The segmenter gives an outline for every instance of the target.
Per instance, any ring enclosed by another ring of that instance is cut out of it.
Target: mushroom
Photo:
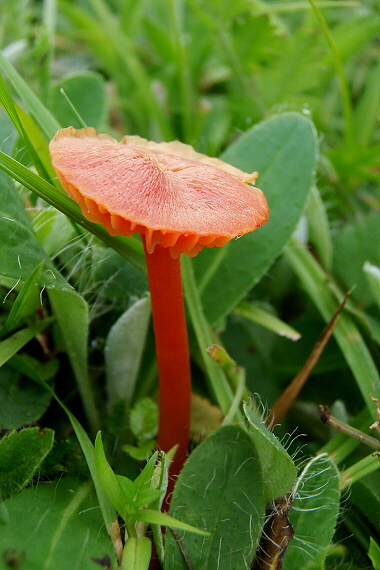
[[[191,389],[190,364],[179,256],[183,253],[193,257],[205,247],[222,246],[230,240],[254,230],[268,220],[268,207],[263,192],[247,184],[255,180],[257,173],[247,174],[221,161],[198,153],[190,146],[176,141],[168,143],[154,143],[136,136],[125,136],[120,143],[108,135],[100,134],[93,128],[76,129],[69,127],[58,132],[50,144],[51,160],[64,189],[80,206],[84,216],[92,222],[101,223],[111,235],[125,235],[140,234],[145,250],[151,299],[159,379],[159,416],[158,447],[166,452],[178,443],[178,449],[171,470],[172,475],[178,474],[187,456],[189,434]]]

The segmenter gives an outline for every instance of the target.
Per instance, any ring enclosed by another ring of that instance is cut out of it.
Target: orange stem
[[[181,275],[180,260],[172,257],[168,248],[156,245],[154,252],[150,254],[145,250],[151,299],[153,322],[159,378],[159,416],[158,447],[167,453],[175,444],[179,445],[174,461],[171,467],[170,474],[176,476],[180,471],[187,456],[189,437],[191,394],[190,362]]]

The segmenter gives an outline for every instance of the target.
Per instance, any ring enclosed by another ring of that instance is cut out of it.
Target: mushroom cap
[[[182,252],[194,257],[203,247],[222,246],[231,239],[252,231],[268,220],[269,209],[263,192],[246,183],[255,179],[257,175],[245,173],[220,160],[197,153],[191,146],[175,141],[168,143],[156,143],[134,136],[124,137],[120,143],[108,135],[100,134],[93,128],[77,129],[71,127],[58,131],[49,146],[53,166],[65,190],[80,206],[85,217],[91,221],[103,224],[111,235],[130,235],[138,233],[144,235],[147,251],[152,253],[156,244],[170,248],[171,256],[178,257]]]

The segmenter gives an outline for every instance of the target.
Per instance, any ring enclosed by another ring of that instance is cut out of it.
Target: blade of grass
[[[151,82],[143,66],[135,54],[132,43],[126,35],[121,30],[118,20],[110,11],[106,3],[101,0],[89,0],[91,6],[96,14],[103,29],[106,33],[109,41],[125,66],[125,72],[129,74],[138,88],[140,95],[140,102],[148,116],[153,117],[158,127],[160,136],[166,140],[170,140],[172,131],[159,104],[151,85]]]
[[[26,301],[35,285],[42,268],[44,261],[42,261],[32,272],[27,280],[22,286],[13,304],[5,322],[0,332],[0,339],[4,338],[17,321]]]
[[[179,82],[179,91],[181,99],[182,138],[184,142],[191,143],[193,139],[194,115],[195,117],[194,106],[194,99],[192,91],[192,82],[189,63],[187,55],[187,51],[184,45],[185,34],[181,28],[181,24],[183,20],[184,3],[177,0],[167,0],[168,4],[171,24],[171,28],[174,37],[175,49]]]
[[[42,321],[36,324],[29,326],[18,331],[11,336],[0,342],[0,367],[4,364],[39,333],[43,331],[46,327],[52,323],[53,319],[49,318]]]
[[[351,317],[347,312],[343,311],[334,332],[335,338],[349,366],[368,409],[375,421],[376,415],[371,396],[380,399],[380,382],[379,373],[368,349],[359,330]],[[332,283],[329,277],[312,255],[294,236],[285,249],[285,257],[300,281],[303,287],[314,303],[327,323],[336,308],[336,298],[332,291],[336,289],[336,285]]]
[[[339,79],[342,97],[343,108],[343,112],[345,120],[345,133],[346,143],[351,143],[353,139],[353,112],[349,88],[347,83],[343,66],[334,38],[326,21],[319,7],[314,0],[309,0],[311,6],[314,13],[317,18],[324,33],[331,52],[332,57],[336,72]]]
[[[24,142],[34,165],[38,173],[46,179],[48,176],[46,170],[28,135],[20,118],[17,112],[13,101],[7,89],[2,77],[0,75],[0,102],[9,116],[18,131]]]
[[[215,344],[215,339],[212,334],[209,324],[204,314],[190,259],[186,256],[182,256],[182,265],[183,279],[186,302],[197,340],[202,361],[207,377],[211,391],[225,416],[229,411],[234,398],[233,390],[236,391],[239,387],[238,385],[231,387],[225,375],[220,367],[207,353],[207,348]],[[242,420],[242,414],[238,411],[234,417]]]
[[[52,139],[61,126],[33,92],[11,64],[0,51],[0,72],[9,79],[13,87],[37,124],[48,140]]]
[[[341,473],[340,478],[340,486],[341,490],[345,489],[357,481],[358,481],[367,475],[376,471],[380,468],[380,463],[379,456],[380,452],[376,452],[378,453],[371,454],[359,461],[354,464]]]
[[[301,335],[295,329],[271,313],[256,305],[245,301],[241,301],[234,310],[233,313],[259,325],[281,336],[283,336],[291,340],[296,341],[300,339]]]

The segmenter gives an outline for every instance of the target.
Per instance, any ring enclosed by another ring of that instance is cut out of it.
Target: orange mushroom
[[[100,134],[93,128],[77,130],[71,127],[59,131],[50,144],[52,164],[65,190],[80,206],[85,217],[91,221],[103,224],[111,235],[124,235],[141,234],[145,249],[152,308],[159,378],[159,422],[158,445],[164,452],[179,444],[171,474],[178,474],[187,455],[189,432],[191,388],[190,365],[179,256],[183,253],[193,257],[204,247],[222,246],[231,239],[255,230],[268,220],[268,208],[264,193],[246,183],[256,180],[257,173],[247,174],[219,160],[197,153],[189,146],[176,141],[169,143],[156,143],[134,136],[124,137],[120,143],[108,135]]]

